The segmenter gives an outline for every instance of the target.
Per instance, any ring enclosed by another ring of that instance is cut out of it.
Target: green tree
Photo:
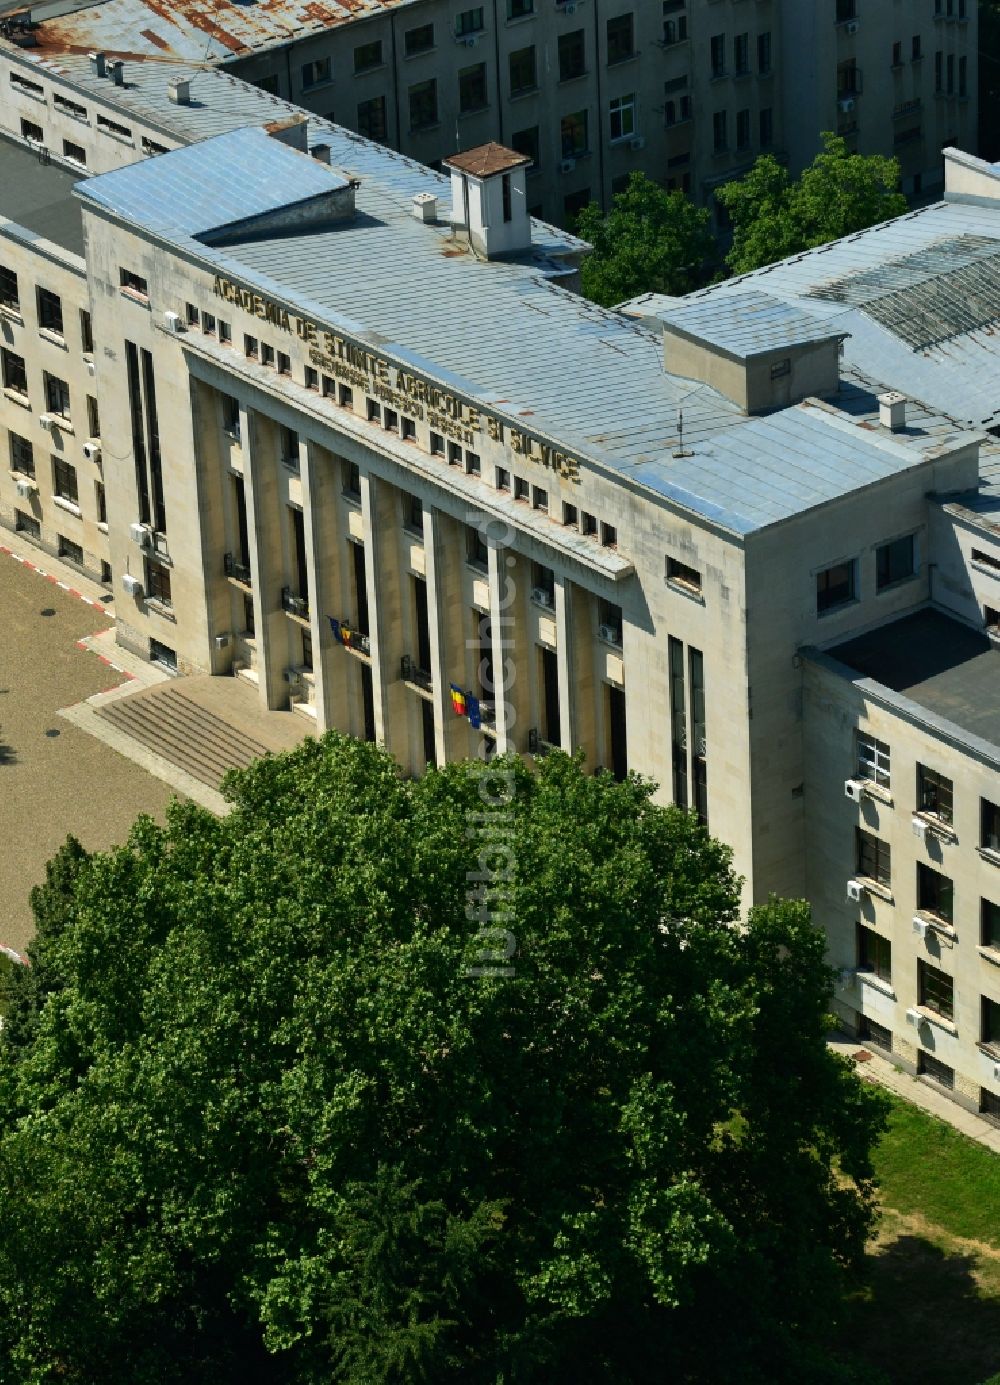
[[[679,296],[702,285],[706,266],[716,256],[708,211],[693,204],[682,191],[666,191],[639,171],[630,176],[627,188],[613,198],[611,211],[605,218],[598,204],[592,202],[579,213],[576,232],[595,247],[581,267],[581,289],[586,297],[608,307],[647,291]]]
[[[726,261],[734,273],[741,274],[905,213],[908,209],[905,198],[899,191],[900,172],[897,160],[878,155],[851,154],[843,138],[824,131],[823,148],[797,181],[791,179],[786,168],[771,155],[760,156],[746,177],[718,188],[716,198],[726,207],[733,225],[733,244]]]
[[[739,894],[726,851],[690,815],[652,805],[650,785],[585,774],[579,763],[553,752],[534,777],[517,761],[460,765],[405,782],[385,752],[333,733],[229,778],[233,812],[221,820],[190,804],[172,806],[164,828],[140,818],[125,847],[88,857],[70,847],[36,900],[47,929],[35,1012],[0,1049],[0,1355],[7,1379],[28,1385],[192,1385],[417,1385],[636,1385],[667,1380],[755,1385],[848,1380],[825,1350],[846,1272],[859,1261],[874,1212],[870,1151],[882,1121],[880,1098],[823,1044],[830,975],[805,905],[771,902],[734,928]],[[484,962],[481,909],[517,941]]]

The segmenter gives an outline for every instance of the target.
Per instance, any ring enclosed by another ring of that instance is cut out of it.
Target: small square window
[[[600,528],[600,534],[602,546],[613,548],[617,546],[617,532],[616,527],[602,521]]]
[[[288,376],[291,372],[291,364],[289,355],[279,351],[277,354],[277,369],[279,374]]]
[[[916,574],[916,554],[915,537],[911,534],[876,549],[876,590],[880,591],[912,577]]]
[[[856,561],[850,560],[820,571],[816,576],[816,602],[817,614],[821,615],[849,604],[856,599]]]
[[[348,385],[340,384],[338,391],[338,403],[342,408],[353,409],[353,391]]]
[[[460,445],[450,440],[447,445],[447,450],[448,464],[462,466],[462,449]]]
[[[578,511],[576,506],[564,501],[562,507],[562,521],[564,525],[575,527],[578,525]]]
[[[231,324],[222,320],[218,320],[218,336],[220,344],[229,345],[232,341],[232,333]]]
[[[259,354],[259,344],[257,339],[251,335],[245,334],[244,339],[244,346],[245,354],[248,359],[256,359]]]
[[[304,372],[304,379],[305,387],[312,391],[318,391],[319,387],[319,374],[317,370],[310,366],[306,366]]]
[[[466,450],[465,455],[465,466],[468,474],[477,476],[481,476],[481,460],[480,455],[470,450]]]
[[[274,349],[271,345],[262,342],[260,349],[260,358],[262,365],[271,366],[275,364],[275,354]]]
[[[213,314],[206,312],[202,316],[202,330],[206,335],[216,335],[216,320]]]
[[[432,431],[429,438],[430,450],[431,455],[436,456],[445,456],[445,440],[441,434]]]
[[[386,406],[383,412],[383,426],[386,431],[398,431],[399,421],[399,416],[396,411]]]
[[[596,516],[588,512],[583,512],[581,522],[582,533],[586,536],[596,536],[598,529],[598,524]]]
[[[511,488],[511,478],[509,470],[503,467],[498,466],[495,470],[495,478],[496,488],[501,491],[509,492]]]
[[[360,45],[354,49],[354,69],[355,73],[367,71],[383,65],[382,40],[376,40],[365,44]]]
[[[527,502],[529,498],[530,488],[528,482],[521,478],[515,477],[513,494],[515,500]]]
[[[367,418],[369,422],[380,422],[381,418],[381,408],[377,401],[368,398],[367,403]]]

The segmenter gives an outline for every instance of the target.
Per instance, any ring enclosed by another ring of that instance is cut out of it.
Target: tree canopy
[[[682,191],[666,191],[640,171],[631,174],[627,188],[613,198],[610,212],[605,217],[597,203],[591,203],[580,212],[576,232],[595,247],[581,267],[581,288],[585,296],[604,306],[612,306],[645,291],[680,296],[703,284],[705,266],[717,255],[708,210],[695,206]]]
[[[17,1382],[126,1385],[330,1385],[495,1385],[737,1381],[744,1385],[847,1380],[825,1349],[843,1278],[860,1257],[873,1214],[870,1149],[883,1120],[880,1098],[823,1044],[830,979],[822,937],[802,904],[772,901],[735,927],[739,894],[726,851],[687,813],[653,806],[649,784],[586,775],[578,762],[553,752],[534,776],[516,760],[452,766],[408,782],[378,748],[333,733],[230,777],[228,818],[175,803],[163,828],[140,818],[123,848],[92,856],[68,842],[34,897],[39,929],[30,968],[8,977],[0,1055],[0,1358]],[[511,942],[484,948],[481,919],[499,919]]]
[[[900,175],[898,160],[878,155],[851,154],[844,139],[825,131],[821,151],[796,181],[772,154],[759,157],[746,177],[717,188],[716,197],[729,213],[733,226],[733,245],[726,259],[731,270],[739,275],[907,212],[909,206],[899,189]]]

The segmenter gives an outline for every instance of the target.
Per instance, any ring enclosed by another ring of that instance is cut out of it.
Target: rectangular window
[[[911,61],[919,61],[922,57],[922,39],[920,34],[912,36],[911,42]]]
[[[574,527],[578,526],[578,511],[576,506],[567,502],[562,502],[562,521],[564,525]]]
[[[367,421],[378,424],[381,420],[381,407],[377,401],[368,398],[366,402],[367,404]]]
[[[282,464],[294,472],[299,472],[299,440],[298,433],[293,429],[283,426],[280,429],[280,452]]]
[[[687,590],[701,595],[702,590],[702,577],[700,572],[692,567],[668,555],[666,559],[666,581],[680,586]]]
[[[381,66],[383,62],[382,45],[382,40],[375,40],[354,48],[354,73],[361,73]]]
[[[682,642],[671,636],[668,645],[669,653],[673,800],[676,805],[686,809],[688,805],[687,722],[684,651]]]
[[[707,743],[705,701],[704,662],[702,652],[689,646],[690,710],[692,734],[691,753],[692,787],[692,805],[703,825],[708,826],[707,781]]]
[[[508,20],[514,20],[530,16],[534,11],[534,0],[507,0],[507,16]]]
[[[948,1090],[954,1089],[954,1069],[922,1049],[918,1054],[917,1063],[918,1074],[929,1077],[937,1084]]]
[[[241,423],[240,418],[240,406],[239,399],[235,396],[223,394],[221,400],[223,429],[228,435],[238,441],[240,436]]]
[[[967,56],[960,56],[958,63],[958,93],[960,97],[967,97],[968,91]]]
[[[44,132],[41,126],[35,122],[23,117],[20,122],[20,128],[22,137],[29,142],[40,144],[44,144]]]
[[[211,314],[205,311],[202,316],[202,330],[205,335],[216,335],[216,318]]]
[[[411,86],[408,91],[410,128],[416,130],[430,127],[437,123],[438,118],[437,103],[437,79],[429,79]]]
[[[245,356],[249,359],[256,359],[259,354],[259,344],[257,339],[251,335],[245,334],[244,339],[244,344]]]
[[[16,272],[5,266],[0,265],[0,306],[19,311],[19,302],[18,281]]]
[[[916,572],[916,551],[914,535],[908,535],[881,546],[876,549],[876,589],[880,591],[914,576]]]
[[[762,108],[759,113],[759,144],[762,149],[768,149],[773,144],[773,113],[771,108]]]
[[[218,322],[218,338],[221,345],[231,345],[232,339],[232,330],[230,324],[220,319]]]
[[[595,515],[588,512],[582,512],[581,521],[581,531],[586,536],[596,536],[598,529],[598,523]]]
[[[82,545],[71,540],[62,535],[57,535],[57,552],[59,557],[68,561],[81,569],[84,565],[84,557]]]
[[[360,470],[359,465],[345,460],[342,465],[343,483],[343,493],[351,498],[360,499],[361,495],[360,476]]]
[[[340,383],[338,391],[338,406],[348,409],[353,409],[353,391],[351,387]]]
[[[45,395],[46,411],[68,420],[70,412],[70,395],[68,383],[47,372],[43,372]]]
[[[668,47],[687,40],[688,32],[687,17],[683,15],[674,18],[665,18],[663,25],[663,46]]]
[[[718,34],[711,37],[710,42],[710,52],[711,74],[712,78],[719,78],[725,75],[726,66],[725,57],[726,46],[724,34]]]
[[[954,54],[947,54],[946,59],[946,89],[948,94],[954,94]]]
[[[536,486],[532,486],[532,508],[537,511],[543,511],[547,513],[548,509],[548,493],[546,489]]]
[[[538,125],[515,132],[511,138],[510,147],[531,160],[531,168],[537,169],[540,163],[540,134]]]
[[[443,436],[437,432],[431,431],[429,437],[430,452],[432,456],[445,456],[445,441]]]
[[[467,531],[467,561],[472,566],[484,570],[488,567],[488,548],[482,533],[478,527],[468,526]]]
[[[850,561],[832,566],[816,574],[816,600],[817,614],[821,615],[849,604],[856,599],[856,561]]]
[[[996,1002],[985,996],[981,996],[981,1043],[992,1048],[996,1053],[1000,1055],[1000,1003]]]
[[[87,418],[88,436],[92,438],[100,438],[100,417],[97,397],[88,395],[86,398]]]
[[[858,922],[857,927],[857,970],[871,973],[880,979],[891,984],[891,942],[872,929]]]
[[[331,58],[323,57],[304,64],[301,70],[301,84],[304,89],[309,89],[330,82],[331,78]]]
[[[995,854],[1000,854],[1000,807],[986,799],[981,799],[981,839],[980,844],[983,849]]]
[[[170,569],[160,562],[148,559],[146,563],[146,592],[149,599],[167,607],[172,606],[171,592]]]
[[[495,484],[497,489],[501,491],[509,492],[511,488],[511,478],[509,470],[503,467],[498,466],[495,470]]]
[[[529,483],[525,480],[519,477],[514,477],[514,500],[528,502],[530,492]]]
[[[856,0],[836,0],[836,22],[840,23],[849,20],[856,18]]]
[[[27,534],[32,540],[41,541],[41,529],[40,522],[34,517],[20,510],[15,510],[15,531]]]
[[[44,100],[44,87],[39,83],[34,82],[17,71],[11,71],[9,78],[11,86],[18,90],[35,98]]]
[[[98,129],[114,137],[131,143],[133,139],[133,134],[131,129],[99,113],[97,117],[97,125]]]
[[[46,289],[39,287],[36,292],[37,302],[38,323],[40,328],[54,333],[61,337],[63,336],[63,316],[61,300],[58,295]]]
[[[718,111],[713,114],[713,150],[717,153],[724,152],[727,148],[728,143],[727,126],[727,111]]]
[[[33,446],[31,441],[10,431],[9,436],[10,462],[11,470],[27,477],[35,477],[35,466],[33,452]]]
[[[484,28],[484,7],[477,7],[459,13],[456,17],[455,24],[455,32],[457,37],[463,37],[481,32]]]
[[[892,1034],[890,1030],[867,1017],[862,1017],[859,1024],[858,1036],[868,1043],[889,1053],[892,1053]]]
[[[86,152],[83,146],[67,139],[63,139],[62,146],[63,155],[66,160],[82,168],[86,168]]]
[[[169,152],[168,147],[158,143],[144,135],[141,138],[141,147],[143,154],[149,157],[154,157]]]
[[[274,365],[275,359],[275,355],[274,348],[268,343],[262,342],[260,350],[260,360],[262,364],[269,367]]]
[[[138,298],[147,304],[149,300],[147,279],[125,268],[120,268],[119,273],[120,288],[126,295]]]
[[[290,375],[291,371],[291,366],[290,357],[285,353],[279,351],[277,354],[277,370],[279,375]]]
[[[895,41],[892,46],[891,67],[896,68],[902,66],[902,41]]]
[[[607,20],[607,63],[610,65],[631,59],[635,55],[633,15],[630,13]]]
[[[533,45],[509,53],[509,79],[511,96],[534,90],[537,85],[536,49]]]
[[[399,417],[396,410],[386,406],[383,410],[383,428],[388,431],[398,432]]]
[[[981,901],[981,922],[980,945],[1000,951],[1000,905],[984,898]]]
[[[736,112],[736,144],[737,150],[745,150],[749,148],[751,139],[750,109],[743,109]]]
[[[462,466],[462,450],[461,445],[450,440],[447,445],[447,457],[449,465]]]
[[[424,525],[423,506],[421,499],[414,495],[410,495],[405,526],[413,532],[422,534]],[[430,660],[427,665],[421,666],[428,667]],[[413,579],[418,581],[421,579]]]
[[[78,505],[78,480],[75,466],[58,457],[52,456],[53,478],[53,491],[54,495],[75,505]]]
[[[404,52],[407,57],[426,52],[433,48],[435,43],[433,22],[404,31]]]
[[[558,47],[559,81],[564,82],[579,78],[585,74],[586,68],[585,31],[581,29],[558,36]]]
[[[757,40],[757,65],[759,74],[764,75],[770,73],[772,60],[771,32],[765,32],[758,35]]]
[[[465,467],[467,474],[481,476],[481,460],[480,455],[470,450],[466,450],[465,455]]]
[[[304,383],[306,388],[311,391],[315,392],[319,392],[319,373],[313,366],[306,366],[304,369]]]
[[[922,862],[917,863],[917,906],[918,910],[932,915],[950,925],[953,921],[953,883],[951,879],[932,869]]]
[[[17,354],[2,347],[0,351],[0,364],[2,364],[2,376],[4,389],[11,390],[19,394],[26,396],[28,392],[27,378],[24,358]]]
[[[584,110],[562,117],[560,129],[562,157],[565,159],[582,157],[588,150],[588,112]]]
[[[618,604],[609,602],[602,599],[599,603],[599,623],[598,634],[602,640],[620,649],[623,641],[623,621],[622,608]]]
[[[602,521],[600,527],[600,539],[602,546],[610,548],[617,548],[617,531],[616,527]]]
[[[750,52],[749,33],[744,32],[735,36],[733,41],[734,69],[736,75],[744,75],[749,72]]]
[[[930,814],[947,823],[951,823],[953,816],[953,784],[951,779],[921,764],[917,764],[917,801],[918,811]]]
[[[877,882],[886,887],[891,886],[891,850],[889,844],[859,827],[856,831],[856,870],[859,875]]]
[[[857,758],[856,763],[858,777],[876,784],[888,790],[890,786],[890,750],[888,745],[870,734],[858,731],[856,735]]]
[[[488,105],[486,63],[480,63],[458,71],[459,108],[460,114],[482,110]]]
[[[610,138],[613,141],[633,137],[636,132],[636,98],[634,93],[610,99],[609,106]]]
[[[954,1018],[954,984],[951,976],[922,959],[918,959],[918,1003],[950,1020]]]
[[[379,143],[387,143],[387,126],[386,99],[383,94],[358,103],[357,111],[358,132],[365,137]]]

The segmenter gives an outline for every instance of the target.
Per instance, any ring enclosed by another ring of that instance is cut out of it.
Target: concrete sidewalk
[[[896,1095],[947,1123],[971,1139],[1000,1154],[1000,1128],[956,1103],[934,1087],[931,1082],[912,1076],[894,1065],[891,1059],[863,1042],[839,1035],[829,1040],[830,1048],[853,1061],[859,1076],[879,1084]]]

